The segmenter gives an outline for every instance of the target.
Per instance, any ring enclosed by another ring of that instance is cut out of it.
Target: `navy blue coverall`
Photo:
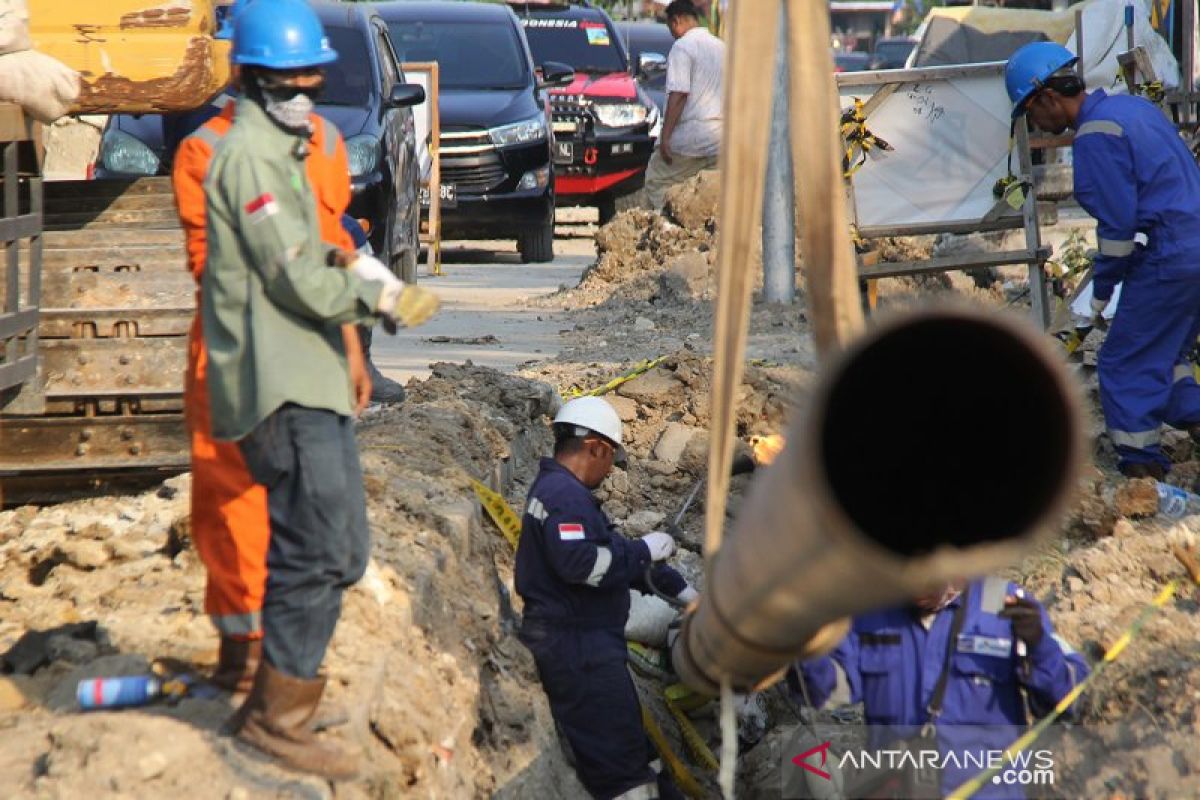
[[[928,706],[945,665],[954,613],[966,597],[968,604],[960,633],[953,647],[941,714],[936,723],[938,750],[963,754],[1002,751],[1026,729],[1026,711],[1020,688],[1024,687],[1031,711],[1040,716],[1050,711],[1090,671],[1085,660],[1057,638],[1046,613],[1041,609],[1043,636],[1036,646],[1022,656],[1009,619],[998,616],[1005,595],[1016,595],[1017,585],[998,579],[978,581],[936,613],[927,629],[913,608],[901,607],[855,617],[850,633],[829,656],[800,664],[800,674],[814,706],[822,707],[835,689],[837,668],[844,672],[853,703],[863,702],[865,719],[873,738],[914,737],[929,719]],[[964,754],[942,772],[942,789],[946,794],[979,772]],[[1022,790],[1003,783],[986,785],[975,798],[1025,797]],[[871,746],[883,746],[887,742],[872,740]]]
[[[1074,145],[1074,189],[1077,202],[1096,219],[1099,254],[1094,263],[1094,296],[1101,301],[1110,298],[1116,284],[1124,282],[1118,310],[1098,357],[1100,396],[1109,434],[1123,464],[1155,463],[1169,469],[1169,462],[1160,449],[1160,427],[1164,422],[1181,429],[1200,422],[1200,390],[1185,356],[1200,333],[1200,168],[1176,130],[1159,109],[1145,99],[1096,90],[1087,95],[1077,121]]]
[[[651,750],[643,729],[638,696],[627,667],[627,647],[623,631],[629,614],[629,588],[644,589],[644,571],[652,561],[646,543],[625,538],[616,530],[588,488],[556,460],[544,458],[528,496],[516,558],[515,583],[525,603],[521,639],[532,653],[554,717],[574,753],[577,774],[589,793],[604,800],[621,796],[657,796]],[[659,563],[651,574],[656,586],[666,594],[675,596],[688,585],[678,571]]]

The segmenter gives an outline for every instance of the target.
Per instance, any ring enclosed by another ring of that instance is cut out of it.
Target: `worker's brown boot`
[[[317,774],[332,780],[346,780],[354,777],[358,770],[358,759],[332,743],[319,740],[313,733],[310,726],[325,686],[325,678],[307,680],[288,676],[263,662],[260,667],[250,694],[237,716],[243,718],[236,732],[237,739],[277,759],[284,765],[300,771]]]
[[[215,671],[211,679],[211,683],[224,690],[237,693],[244,693],[250,691],[261,659],[262,647],[262,639],[240,640],[222,636],[220,640],[218,663]]]

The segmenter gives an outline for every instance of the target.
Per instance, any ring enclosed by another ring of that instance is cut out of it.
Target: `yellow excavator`
[[[16,105],[0,104],[0,160],[2,164],[0,235],[6,258],[0,283],[0,499],[5,505],[62,499],[79,490],[143,480],[188,467],[188,444],[183,417],[182,388],[188,329],[194,306],[194,285],[184,266],[183,240],[175,212],[169,177],[120,181],[42,181],[42,130]],[[72,114],[167,113],[198,108],[221,89],[229,79],[227,43],[213,39],[217,19],[213,0],[91,0],[29,0],[32,47],[81,73],[82,89]]]

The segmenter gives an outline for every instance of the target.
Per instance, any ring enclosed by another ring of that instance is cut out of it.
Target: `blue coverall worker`
[[[934,721],[939,751],[961,754],[942,771],[942,791],[947,793],[979,772],[977,766],[985,751],[1002,751],[1023,733],[1027,724],[1026,698],[1033,715],[1044,716],[1090,672],[1086,661],[1057,636],[1042,606],[1013,583],[995,577],[914,599],[910,605],[855,617],[849,634],[829,656],[802,663],[799,672],[815,708],[824,705],[834,691],[840,670],[849,689],[851,703],[862,702],[866,725],[873,726],[871,746],[885,746],[892,737],[915,737],[930,720],[929,708],[936,687],[950,659],[940,713]],[[1024,797],[1020,790],[1003,783],[988,784],[976,798]],[[956,640],[950,641],[955,614],[963,602],[967,603]]]
[[[204,182],[207,258],[201,279],[201,307],[213,439],[236,441],[253,480],[266,488],[270,530],[262,621],[262,656],[251,690],[230,726],[239,739],[293,768],[340,780],[356,774],[356,758],[337,747],[314,738],[310,726],[326,684],[319,669],[340,615],[343,593],[364,574],[369,553],[365,498],[353,424],[353,400],[342,324],[373,321],[383,314],[412,326],[425,321],[437,308],[436,298],[419,287],[403,284],[378,260],[323,243],[316,196],[306,173],[313,99],[325,80],[321,67],[337,58],[313,9],[302,0],[257,0],[236,17],[232,61],[240,67],[244,91],[227,134],[217,144]]]
[[[584,397],[567,402],[555,417],[555,458],[544,458],[528,496],[516,558],[515,585],[525,604],[520,638],[531,651],[554,718],[571,749],[578,777],[591,795],[602,800],[681,796],[653,758],[643,727],[638,696],[628,669],[624,629],[629,616],[629,588],[647,591],[643,578],[652,563],[651,579],[659,590],[690,603],[697,595],[680,574],[663,562],[675,551],[672,537],[657,531],[633,541],[621,535],[602,510],[592,493],[610,472],[621,451],[621,422],[613,408],[600,397]]]
[[[1123,284],[1120,304],[1098,357],[1100,396],[1109,436],[1119,454],[1119,467],[1126,476],[1163,478],[1170,465],[1160,446],[1160,427],[1165,423],[1200,437],[1200,390],[1186,356],[1200,333],[1200,167],[1172,124],[1157,107],[1143,98],[1124,95],[1108,96],[1102,89],[1087,93],[1072,67],[1076,57],[1059,45],[1040,41],[1019,49],[1007,63],[1006,80],[1016,116],[1024,112],[1038,128],[1055,134],[1074,129],[1074,192],[1078,203],[1097,220],[1098,255],[1094,262],[1094,314],[1106,307],[1118,282]]]

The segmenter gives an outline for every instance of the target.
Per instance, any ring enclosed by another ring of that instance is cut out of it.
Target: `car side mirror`
[[[538,68],[542,74],[539,83],[540,88],[555,88],[569,85],[574,81],[575,75],[574,69],[568,65],[559,62],[547,61]]]
[[[638,74],[646,79],[667,70],[667,57],[661,53],[653,52],[646,52],[640,54],[637,60],[637,64]]]
[[[424,88],[420,84],[405,83],[395,85],[392,89],[388,99],[388,104],[393,107],[411,107],[425,102],[426,96]]]

